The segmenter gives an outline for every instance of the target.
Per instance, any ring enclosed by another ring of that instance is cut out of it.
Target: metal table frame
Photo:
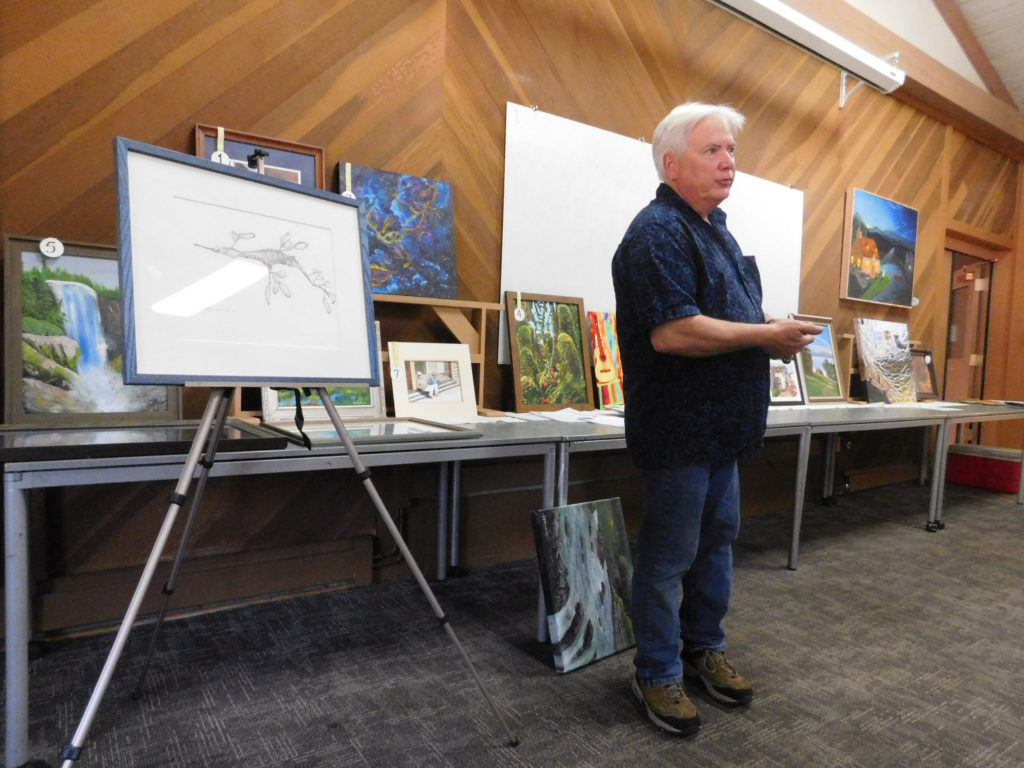
[[[6,740],[4,766],[14,768],[27,760],[29,695],[28,650],[31,636],[28,523],[28,493],[36,488],[178,479],[183,468],[184,456],[158,456],[16,462],[4,463],[5,591],[5,666]],[[559,430],[547,425],[516,424],[484,429],[482,437],[359,446],[360,456],[367,467],[428,463],[440,464],[438,555],[438,578],[444,578],[448,512],[451,507],[457,515],[457,496],[453,501],[448,480],[449,466],[465,460],[497,459],[521,456],[540,456],[543,461],[543,503],[554,499],[554,468],[556,445],[561,438]],[[352,462],[338,445],[309,451],[294,446],[278,451],[227,452],[220,454],[210,471],[210,477],[352,469]]]

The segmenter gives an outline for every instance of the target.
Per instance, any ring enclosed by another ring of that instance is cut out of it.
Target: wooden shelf
[[[374,303],[410,304],[429,308],[454,336],[458,343],[464,343],[469,347],[471,363],[475,366],[482,366],[486,356],[487,311],[499,311],[504,308],[501,303],[404,296],[385,294],[373,294]],[[476,373],[477,401],[478,407],[482,407],[484,400],[484,373],[479,367]]]

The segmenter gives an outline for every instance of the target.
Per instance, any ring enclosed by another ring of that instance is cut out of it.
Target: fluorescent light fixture
[[[810,18],[798,12],[779,0],[712,0],[717,4],[761,26],[840,68],[884,93],[890,93],[900,87],[905,82],[905,72],[884,60],[868,52]]]

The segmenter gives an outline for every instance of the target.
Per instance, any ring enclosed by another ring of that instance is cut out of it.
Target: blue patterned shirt
[[[655,352],[649,337],[653,328],[669,320],[700,314],[729,321],[764,323],[760,277],[754,258],[744,256],[726,226],[726,214],[716,207],[706,221],[669,186],[662,183],[654,199],[632,221],[612,260],[619,340],[624,376],[627,449],[640,468],[668,468],[684,464],[718,464],[755,451],[762,443],[769,400],[768,354],[757,347],[706,357],[686,357]]]

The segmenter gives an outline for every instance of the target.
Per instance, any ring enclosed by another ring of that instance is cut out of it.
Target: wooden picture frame
[[[255,170],[248,160],[257,149],[267,153],[264,159],[264,174],[279,179],[319,189],[326,189],[326,177],[323,148],[256,135],[205,124],[196,124],[194,131],[195,139],[195,156],[211,160],[215,152],[223,152],[226,156],[226,163],[236,168]]]
[[[771,359],[769,370],[770,392],[770,405],[774,406],[783,405],[804,405],[806,401],[806,390],[801,367],[796,357],[788,362],[778,359]]]
[[[589,410],[594,408],[589,328],[582,298],[506,291],[506,304],[516,412],[561,410],[566,407]]]
[[[913,306],[913,290],[918,233],[918,210],[857,188],[851,188],[847,194],[840,298],[906,308]]]
[[[911,369],[917,398],[919,401],[940,399],[940,396],[932,352],[924,349],[911,349]]]
[[[403,342],[388,342],[389,366],[395,417],[417,417],[425,419],[447,419],[472,418],[476,416],[477,410],[469,348],[466,344]]]
[[[368,263],[361,245],[362,218],[356,202],[310,187],[304,187],[119,137],[116,141],[121,273],[125,334],[125,382],[200,385],[322,386],[342,381],[378,385],[379,379]]]
[[[174,422],[181,418],[181,392],[179,387],[159,385],[139,387],[125,386],[121,372],[123,361],[122,293],[118,281],[118,251],[115,247],[9,235],[4,238],[4,423],[40,426],[140,426]]]
[[[843,377],[839,361],[838,348],[832,325],[832,318],[800,314],[790,314],[793,319],[814,323],[823,327],[822,333],[815,337],[814,341],[797,355],[797,362],[800,367],[808,403],[823,402],[838,402],[846,400],[843,384]]]

